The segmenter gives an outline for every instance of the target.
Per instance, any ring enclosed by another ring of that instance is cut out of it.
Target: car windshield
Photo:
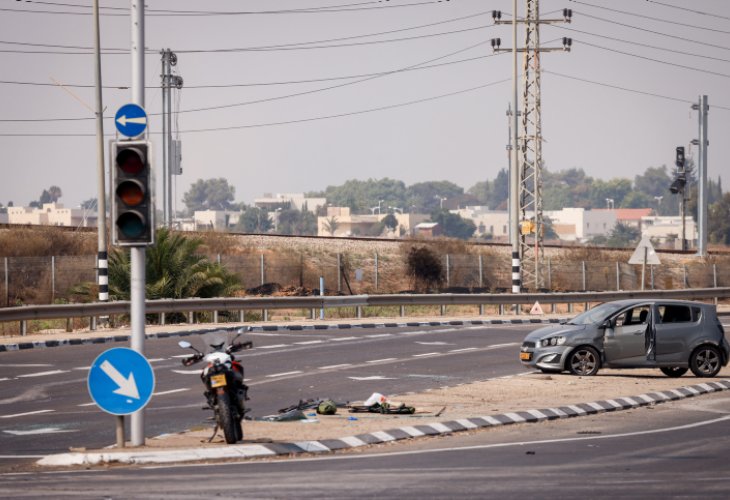
[[[567,324],[576,325],[583,325],[598,324],[626,305],[624,304],[618,304],[614,302],[607,302],[599,305],[573,318],[567,322]]]

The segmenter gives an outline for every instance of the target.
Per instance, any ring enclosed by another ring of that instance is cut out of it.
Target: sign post
[[[645,273],[646,265],[659,265],[660,261],[648,236],[642,236],[642,238],[628,262],[630,264],[642,264],[641,283],[641,290],[645,290]]]
[[[154,373],[147,359],[141,354],[129,348],[112,348],[99,355],[93,363],[89,371],[87,382],[89,393],[92,399],[103,411],[119,417],[117,421],[117,443],[118,447],[124,447],[124,415],[133,413],[143,408],[150,400],[155,384]]]

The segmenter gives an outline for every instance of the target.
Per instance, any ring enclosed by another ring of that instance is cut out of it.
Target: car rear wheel
[[[672,378],[676,378],[680,377],[685,374],[688,370],[688,368],[678,367],[661,367],[660,370],[667,376]]]
[[[587,376],[592,376],[596,374],[600,367],[600,360],[598,352],[593,348],[589,346],[585,346],[577,349],[570,354],[567,361],[567,368],[572,375]]]
[[[696,377],[714,377],[722,369],[722,359],[720,351],[715,346],[708,345],[697,348],[690,356],[690,368]]]

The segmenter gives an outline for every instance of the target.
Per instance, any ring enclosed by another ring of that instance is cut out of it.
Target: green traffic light
[[[129,211],[120,215],[117,220],[116,224],[122,234],[128,238],[140,238],[146,233],[146,224],[142,215],[137,212]]]

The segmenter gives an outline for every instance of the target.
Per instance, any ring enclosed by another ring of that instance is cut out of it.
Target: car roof
[[[616,304],[622,307],[628,307],[633,305],[648,304],[655,304],[657,303],[666,304],[707,307],[712,305],[694,301],[675,299],[649,298],[643,299],[626,299],[604,302],[607,303]]]

